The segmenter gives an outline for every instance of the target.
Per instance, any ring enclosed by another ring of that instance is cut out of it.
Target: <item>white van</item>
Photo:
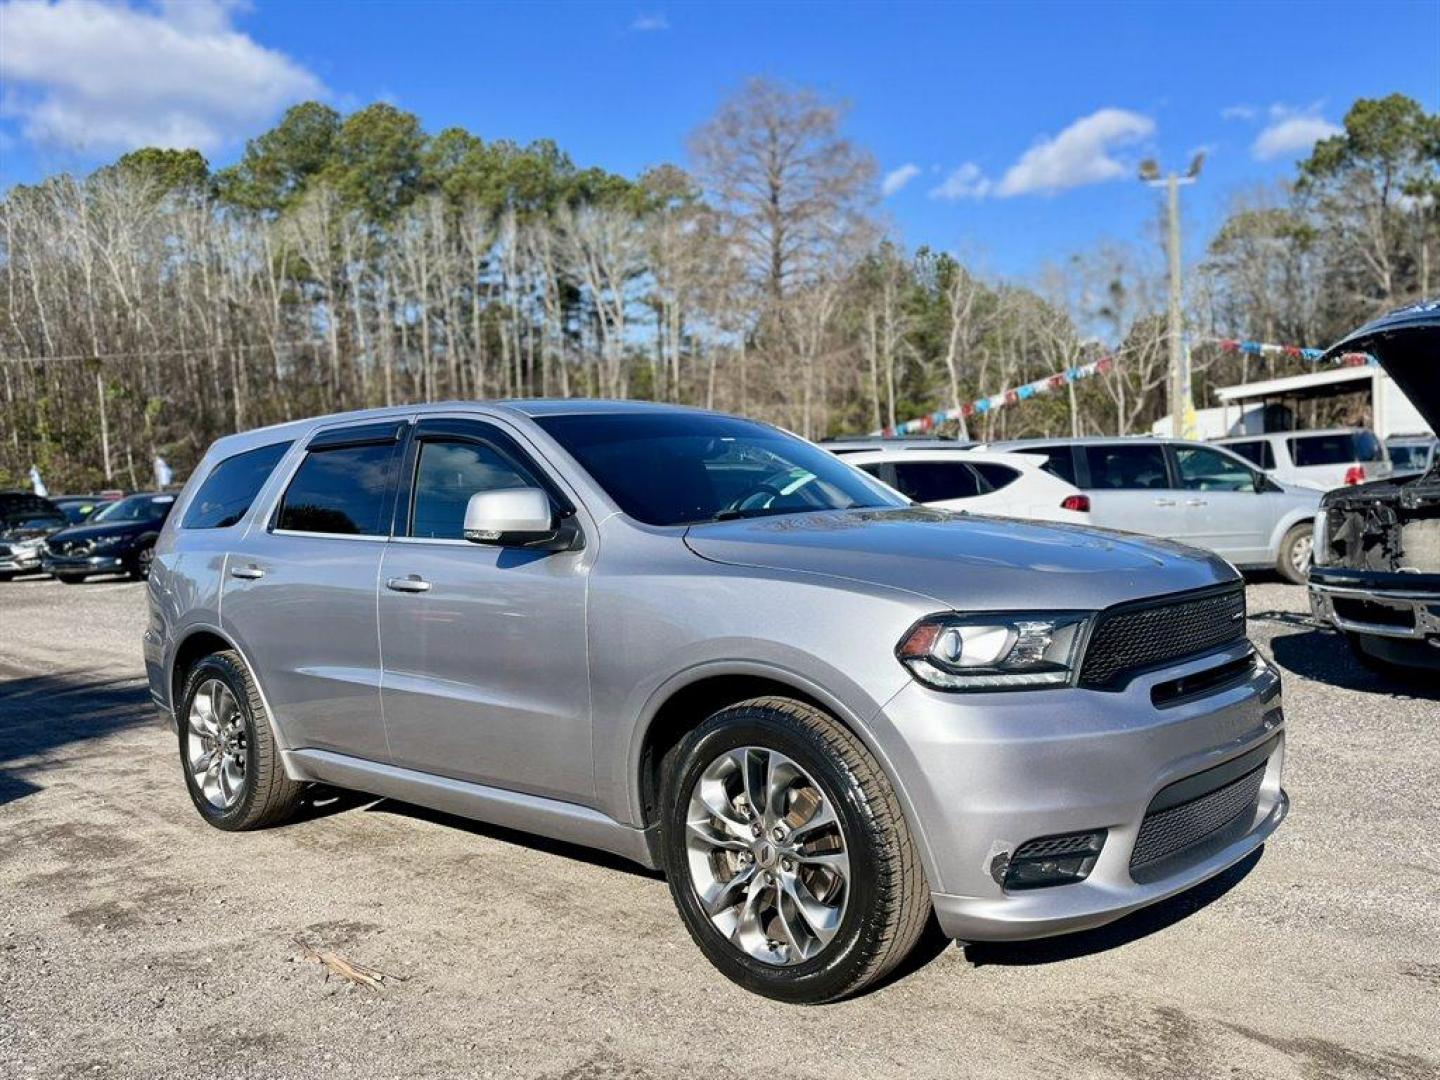
[[[1386,477],[1391,473],[1391,465],[1385,445],[1367,428],[1336,428],[1321,430],[1307,430],[1221,438],[1213,441],[1246,459],[1281,482],[1322,491]]]

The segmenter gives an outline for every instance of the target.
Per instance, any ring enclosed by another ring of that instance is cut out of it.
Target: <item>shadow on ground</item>
[[[116,677],[81,671],[8,679],[0,683],[0,806],[40,790],[34,780],[44,768],[43,760],[72,743],[103,737],[128,728],[158,723],[146,683],[133,677]],[[14,763],[34,757],[42,761],[19,768]]]
[[[1224,896],[1251,872],[1264,853],[1263,845],[1235,865],[1193,888],[1135,912],[1115,922],[1090,930],[1056,937],[1020,942],[977,942],[964,946],[966,959],[977,968],[990,965],[1025,966],[1055,963],[1109,951],[1163,930],[1188,917]]]
[[[1273,637],[1270,644],[1275,661],[1284,670],[1305,678],[1342,689],[1440,701],[1440,689],[1426,682],[1427,673],[1383,672],[1367,667],[1358,660],[1342,635],[1318,623],[1310,615],[1286,611],[1253,612],[1249,619],[1295,628],[1300,632]]]
[[[651,871],[622,857],[606,852],[445,813],[420,806],[388,799],[371,800],[366,811],[393,814],[454,829],[609,869],[654,880],[663,880],[663,875],[657,871]]]

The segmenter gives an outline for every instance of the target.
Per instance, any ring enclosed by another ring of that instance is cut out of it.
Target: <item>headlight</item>
[[[896,648],[896,655],[918,681],[935,688],[946,690],[983,690],[1037,688],[1066,685],[1071,682],[1089,612],[1023,612],[974,615],[935,615],[914,625]]]
[[[91,550],[96,551],[110,551],[122,546],[127,543],[130,537],[123,535],[96,538],[91,543]]]
[[[15,554],[26,554],[38,552],[43,547],[43,541],[39,538],[13,542],[10,545],[11,551]]]

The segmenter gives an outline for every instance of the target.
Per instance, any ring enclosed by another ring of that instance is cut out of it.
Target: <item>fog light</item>
[[[1001,885],[1007,890],[1018,890],[1061,885],[1085,880],[1093,869],[1106,837],[1106,829],[1038,838],[1026,842],[1014,850],[1005,867]]]

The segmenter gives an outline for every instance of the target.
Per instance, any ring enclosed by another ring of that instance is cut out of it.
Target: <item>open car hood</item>
[[[1374,356],[1403,391],[1433,430],[1440,434],[1440,300],[1431,300],[1393,311],[1357,329],[1329,348],[1321,360],[1332,360],[1348,352],[1366,352]]]

